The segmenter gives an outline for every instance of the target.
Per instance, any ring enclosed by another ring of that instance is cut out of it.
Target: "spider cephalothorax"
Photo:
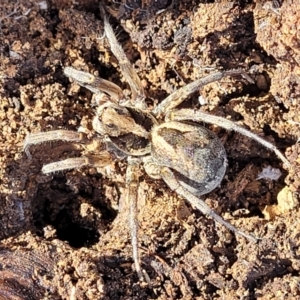
[[[243,236],[252,241],[258,241],[255,237],[237,229],[218,215],[202,200],[198,197],[210,192],[219,185],[225,173],[227,162],[225,150],[220,140],[209,130],[201,126],[197,122],[201,121],[214,124],[230,130],[234,130],[255,140],[276,153],[279,158],[289,167],[289,162],[275,146],[247,130],[226,119],[190,109],[174,109],[189,96],[208,83],[219,80],[226,76],[242,76],[252,83],[251,78],[241,70],[232,70],[216,73],[195,81],[181,88],[170,95],[151,111],[146,105],[144,92],[139,78],[116,39],[103,8],[101,8],[104,24],[104,31],[112,51],[118,60],[121,70],[131,89],[132,99],[125,99],[122,90],[116,85],[106,80],[69,67],[65,68],[64,73],[78,83],[96,93],[99,99],[99,105],[93,123],[93,127],[98,148],[93,148],[94,152],[78,158],[72,158],[48,164],[43,167],[42,172],[47,173],[89,165],[96,166],[106,166],[112,159],[121,158],[127,158],[128,165],[126,174],[127,196],[130,207],[129,226],[131,234],[134,263],[140,280],[144,278],[141,270],[138,249],[137,195],[138,183],[138,170],[142,164],[147,174],[156,179],[163,179],[169,187],[202,212],[236,233]],[[51,132],[31,134],[27,136],[24,147],[27,154],[29,145],[37,144],[47,141],[61,140],[70,142],[91,143],[88,139],[83,137],[82,133],[64,130],[49,131]]]

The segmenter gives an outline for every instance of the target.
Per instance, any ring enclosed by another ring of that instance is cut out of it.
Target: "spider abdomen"
[[[162,166],[166,166],[173,170],[179,182],[192,193],[199,196],[208,193],[219,185],[226,171],[227,162],[225,150],[221,142],[216,135],[207,129],[194,123],[188,122],[185,123],[172,121],[154,127],[151,134],[151,153],[156,163]]]

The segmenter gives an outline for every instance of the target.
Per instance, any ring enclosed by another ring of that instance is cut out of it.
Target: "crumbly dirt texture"
[[[172,92],[190,82],[218,70],[242,68],[256,81],[253,85],[240,78],[227,78],[207,86],[185,102],[183,106],[207,111],[217,115],[229,118],[275,144],[291,162],[292,168],[286,169],[275,154],[253,141],[239,134],[213,126],[207,126],[218,135],[225,145],[229,163],[226,175],[220,187],[203,198],[220,215],[238,228],[262,238],[259,244],[255,244],[235,235],[194,209],[174,193],[162,181],[150,179],[141,169],[139,193],[139,234],[142,265],[151,279],[151,286],[139,283],[133,265],[125,196],[126,161],[117,161],[100,173],[94,168],[86,168],[49,175],[41,174],[42,164],[81,155],[81,147],[62,142],[41,144],[30,148],[32,159],[26,156],[22,148],[25,137],[29,133],[61,129],[76,130],[81,126],[90,128],[95,109],[90,92],[76,85],[63,75],[63,67],[70,66],[98,75],[116,83],[125,90],[129,89],[103,35],[103,26],[97,1],[64,1],[2,0],[0,7],[0,171],[0,299],[241,299],[300,299],[300,235],[299,209],[300,133],[300,52],[299,48],[300,5],[298,0],[274,1],[255,0],[225,1],[109,1],[105,4],[111,14],[110,21],[124,50],[140,76],[147,94],[149,106],[154,106]],[[278,171],[282,173],[279,179],[271,180]]]

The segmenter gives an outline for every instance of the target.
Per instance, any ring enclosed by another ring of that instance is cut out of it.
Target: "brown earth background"
[[[90,128],[95,109],[90,92],[73,83],[63,75],[63,67],[70,66],[101,76],[128,90],[128,86],[122,77],[117,62],[103,36],[103,23],[100,17],[97,1],[65,1],[1,0],[0,11],[0,215],[0,299],[282,299],[300,299],[300,218],[299,206],[300,122],[300,3],[294,0],[278,1],[159,1],[148,0],[106,3],[112,15],[110,21],[122,46],[141,78],[151,105],[155,105],[172,92],[190,82],[218,70],[243,68],[256,82],[252,85],[240,78],[225,78],[220,82],[210,84],[201,90],[202,109],[211,113],[229,118],[275,144],[291,162],[292,167],[289,171],[274,154],[246,137],[214,126],[207,126],[223,140],[228,155],[229,165],[221,186],[203,198],[213,209],[236,227],[262,238],[257,245],[235,235],[191,207],[182,200],[161,181],[156,181],[141,173],[139,195],[140,248],[143,266],[151,279],[151,287],[139,284],[133,265],[127,218],[127,208],[124,202],[126,161],[115,161],[104,177],[94,167],[43,176],[41,169],[43,164],[69,157],[81,156],[78,146],[65,143],[47,143],[31,147],[32,159],[28,158],[23,151],[23,141],[28,133],[61,129],[76,130],[81,126]],[[256,179],[267,166],[280,170],[282,174],[278,180]],[[198,98],[200,93],[185,102],[184,106],[200,109]]]

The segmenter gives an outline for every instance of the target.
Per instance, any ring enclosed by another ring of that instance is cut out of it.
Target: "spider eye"
[[[105,125],[110,129],[112,129],[116,128],[115,124],[111,123],[109,123]]]

